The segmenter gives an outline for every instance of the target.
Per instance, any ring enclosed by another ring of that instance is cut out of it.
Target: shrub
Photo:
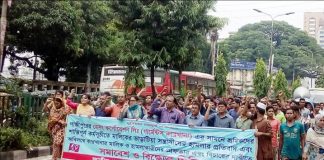
[[[49,134],[47,130],[47,120],[40,121],[36,121],[36,119],[32,118],[31,118],[26,122],[26,126],[22,129],[7,127],[9,128],[1,128],[0,133],[0,151],[4,151],[22,149],[27,149],[31,147],[34,147],[46,145],[50,145],[51,143],[51,139]]]
[[[2,128],[0,131],[0,151],[14,150],[17,149],[24,149],[27,145],[23,140],[23,130],[19,129],[12,128],[8,127],[9,128]]]

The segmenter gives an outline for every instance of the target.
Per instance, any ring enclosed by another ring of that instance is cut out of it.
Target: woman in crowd
[[[53,159],[55,160],[61,157],[62,148],[64,136],[64,131],[66,124],[66,115],[70,113],[70,109],[69,107],[65,107],[63,99],[59,98],[54,98],[53,102],[53,106],[50,111],[48,125],[48,130],[52,138],[53,146]]]
[[[324,158],[324,115],[318,114],[315,118],[315,124],[313,128],[311,128],[307,131],[306,140],[306,144],[304,150],[303,156],[303,160],[323,160]]]
[[[73,109],[76,109],[76,114],[81,115],[89,116],[93,116],[95,115],[95,111],[93,106],[92,106],[90,102],[91,98],[90,95],[86,94],[83,94],[81,98],[81,104],[72,102],[73,94],[73,92],[71,92],[71,93],[68,97],[67,102],[66,102],[68,106],[69,106]]]
[[[132,119],[141,119],[145,116],[144,115],[145,112],[143,107],[137,104],[137,102],[139,98],[137,96],[133,95],[129,98],[129,105],[123,108],[121,111],[120,116],[119,114],[119,119],[127,118]]]
[[[62,90],[56,90],[54,94],[50,95],[49,98],[48,97],[45,103],[44,102],[43,112],[49,112],[53,106],[53,99],[56,98],[62,98],[62,99],[65,105],[64,95],[63,97],[64,93]]]

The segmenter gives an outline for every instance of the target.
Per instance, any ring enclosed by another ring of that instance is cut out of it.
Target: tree
[[[119,51],[123,50],[132,51],[131,55],[122,53],[121,59],[128,59],[132,61],[134,65],[132,66],[145,65],[150,69],[152,92],[153,90],[153,96],[155,90],[153,85],[154,79],[154,71],[156,67],[161,67],[167,69],[173,68],[177,69],[181,72],[185,68],[193,61],[194,57],[198,57],[199,53],[197,46],[194,42],[195,39],[207,32],[207,28],[211,25],[211,21],[207,13],[208,9],[215,3],[211,0],[203,1],[175,1],[169,0],[165,1],[159,0],[151,1],[135,0],[133,1],[110,1],[112,10],[116,18],[115,25],[119,31],[126,33],[130,33],[134,36],[129,41],[131,45],[123,45]],[[134,62],[132,57],[140,57],[141,59]]]
[[[265,97],[267,94],[270,88],[271,82],[271,76],[267,77],[267,73],[266,66],[263,60],[261,59],[257,59],[256,68],[255,68],[253,81],[254,91],[255,94],[259,99]]]
[[[309,75],[308,71],[318,70],[323,71],[322,67],[324,66],[324,50],[317,44],[315,39],[309,36],[304,32],[284,22],[274,21],[274,28],[273,40],[274,46],[274,67],[281,68],[289,80],[298,75],[303,77]],[[259,23],[249,24],[241,27],[237,33],[231,36],[220,43],[220,50],[224,53],[225,59],[234,59],[236,58],[249,61],[255,61],[258,57],[268,61],[269,57],[270,47],[269,47],[271,32],[271,21],[263,21]]]
[[[273,87],[275,95],[279,95],[278,94],[280,91],[284,93],[285,93],[285,95],[289,97],[290,94],[288,90],[288,82],[286,78],[284,73],[283,72],[281,68],[276,75],[273,83]]]
[[[323,74],[321,75],[317,78],[317,79],[315,83],[317,88],[324,88],[324,74]]]
[[[109,33],[106,25],[112,20],[109,6],[107,1],[81,1],[81,7],[83,12],[82,17],[83,21],[82,30],[82,37],[81,46],[83,51],[83,55],[86,59],[87,69],[86,74],[87,72],[87,85],[86,89],[89,93],[89,85],[91,80],[91,76],[92,66],[97,68],[103,64],[98,62],[103,62],[103,59],[107,59],[109,56],[108,50],[109,44]]]
[[[226,61],[224,59],[223,55],[220,55],[217,60],[217,64],[215,68],[215,72],[216,90],[216,94],[219,96],[224,96],[224,95],[226,92],[226,86],[227,80],[226,82],[227,74],[228,74]]]
[[[293,95],[294,90],[302,85],[301,82],[301,80],[299,76],[292,82],[291,89],[291,95]]]
[[[42,1],[15,1],[9,11],[8,16],[9,28],[6,37],[8,40],[6,53],[11,57],[18,60],[24,61],[28,67],[34,68],[39,72],[45,75],[45,77],[51,80],[57,81],[66,63],[68,63],[76,54],[80,53],[81,30],[82,24],[80,3],[77,1],[54,1],[44,0]],[[32,52],[43,60],[44,62],[40,67],[36,67],[31,60],[34,57],[22,57],[20,54],[25,52]]]

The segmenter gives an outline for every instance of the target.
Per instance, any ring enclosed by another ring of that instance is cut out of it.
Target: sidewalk
[[[51,160],[52,156],[53,155],[50,155],[46,156],[38,157],[26,159],[24,160]]]

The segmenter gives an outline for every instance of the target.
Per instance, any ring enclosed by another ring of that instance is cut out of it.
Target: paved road
[[[25,159],[28,160],[51,160],[52,159],[52,155],[48,155],[50,156],[46,156],[33,158]]]

